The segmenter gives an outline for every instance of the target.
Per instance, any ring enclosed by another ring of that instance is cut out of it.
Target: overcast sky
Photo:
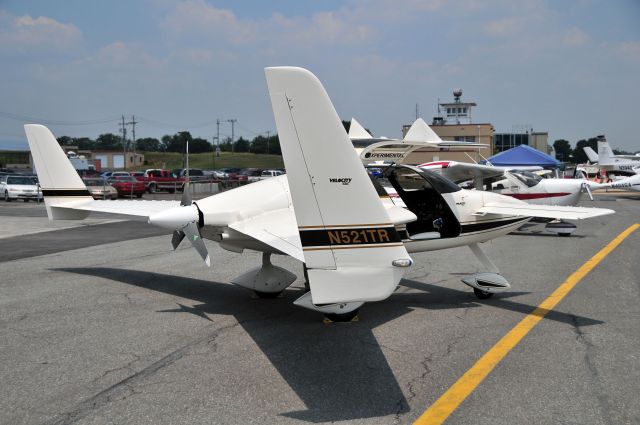
[[[423,118],[429,123],[436,112],[437,99],[452,100],[452,88],[463,88],[463,100],[478,102],[474,121],[492,123],[497,132],[508,132],[524,126],[549,133],[550,142],[564,137],[574,144],[577,140],[605,134],[613,147],[634,151],[640,150],[638,123],[640,91],[640,1],[436,0],[221,1],[189,0],[92,1],[86,0],[0,0],[0,148],[27,148],[22,125],[28,122],[46,123],[56,135],[96,137],[103,132],[118,133],[118,117],[136,115],[136,137],[157,137],[183,130],[210,140],[216,133],[216,118],[222,119],[221,138],[232,133],[227,118],[237,118],[236,135],[251,138],[260,133],[276,131],[263,72],[264,66],[291,65],[307,67],[321,79],[343,120],[354,116],[377,136],[400,136],[401,125],[414,121],[416,102]]]

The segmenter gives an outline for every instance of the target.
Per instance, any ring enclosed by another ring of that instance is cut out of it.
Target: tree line
[[[188,141],[190,153],[202,153],[211,152],[217,147],[205,139],[198,137],[194,137],[187,131],[182,131],[172,135],[164,135],[159,140],[155,138],[141,138],[135,140],[135,150],[141,152],[184,152]],[[278,134],[268,137],[260,135],[248,140],[241,137],[234,141],[227,138],[217,145],[222,152],[247,152],[259,154],[270,154],[281,155],[281,151]],[[79,150],[101,150],[110,151],[123,149],[123,141],[120,136],[110,133],[100,134],[95,140],[87,137],[81,137],[75,138],[67,136],[63,136],[56,138],[61,146],[77,146]],[[126,150],[132,150],[134,146],[132,140],[126,140]]]

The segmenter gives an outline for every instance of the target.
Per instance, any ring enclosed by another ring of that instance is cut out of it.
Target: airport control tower
[[[433,125],[458,124],[472,124],[472,108],[478,105],[473,102],[461,102],[462,89],[458,88],[453,90],[454,101],[447,103],[448,102],[438,104],[438,116],[434,118]]]
[[[451,160],[465,162],[479,161],[484,157],[490,157],[493,153],[493,139],[494,129],[491,123],[473,122],[472,117],[472,109],[478,105],[474,102],[462,102],[462,89],[458,88],[453,90],[453,102],[438,102],[438,114],[433,118],[430,128],[444,140],[459,141],[484,144],[488,147],[480,151],[476,148],[455,149],[433,148],[423,148],[410,155],[407,159],[406,163],[421,163],[433,161]],[[405,125],[402,132],[404,136],[411,125]]]

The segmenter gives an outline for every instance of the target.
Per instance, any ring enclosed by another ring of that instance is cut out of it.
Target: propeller
[[[187,175],[183,190],[180,206],[154,214],[148,218],[148,223],[173,230],[171,245],[175,251],[182,241],[186,236],[209,268],[210,266],[210,256],[202,238],[200,230],[204,225],[203,214],[192,200],[189,188],[188,147],[187,143]]]

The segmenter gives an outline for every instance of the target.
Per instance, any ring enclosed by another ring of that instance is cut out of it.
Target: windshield
[[[35,185],[35,179],[32,177],[21,176],[19,177],[7,177],[7,184],[20,185]]]
[[[520,170],[514,170],[510,173],[520,181],[529,187],[536,186],[543,178],[528,171]]]

